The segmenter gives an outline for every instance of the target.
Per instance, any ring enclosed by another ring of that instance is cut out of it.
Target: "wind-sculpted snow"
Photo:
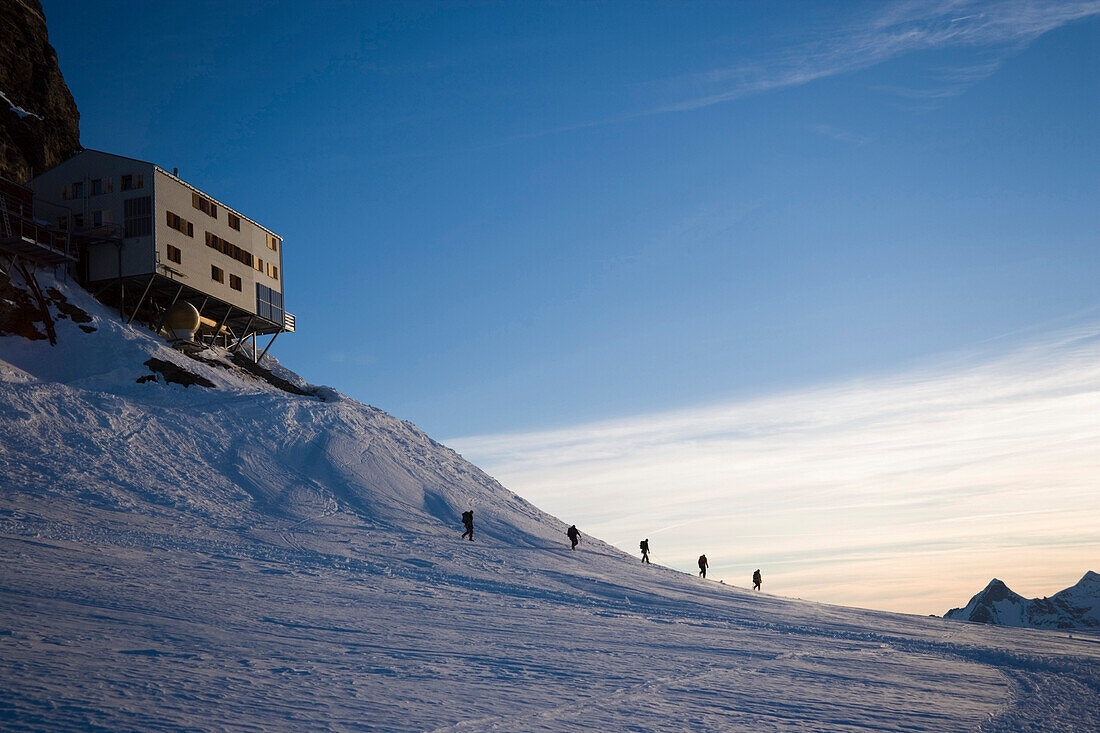
[[[25,730],[829,730],[1097,730],[1100,644],[1055,632],[1007,629],[827,606],[755,593],[646,565],[587,535],[571,553],[562,521],[544,514],[408,423],[306,382],[273,362],[266,365],[307,394],[291,394],[229,365],[224,355],[209,352],[198,362],[119,320],[76,289],[61,285],[67,296],[94,316],[95,333],[63,320],[57,324],[59,345],[0,337],[0,558],[0,720],[5,728]],[[168,361],[211,382],[214,388],[138,380],[150,358]],[[459,515],[467,507],[475,511],[475,542],[461,541]]]
[[[98,316],[96,333],[76,332],[63,321],[57,327],[65,336],[55,348],[20,339],[6,339],[4,357],[11,375],[0,387],[13,419],[4,425],[12,433],[8,446],[15,473],[48,492],[122,508],[181,503],[189,510],[202,510],[209,521],[312,517],[331,509],[352,511],[362,521],[439,531],[468,507],[476,509],[480,528],[517,542],[533,543],[527,532],[538,531],[545,538],[557,524],[408,423],[329,391],[321,395],[292,396],[232,366],[226,355],[211,350],[199,360],[186,357],[150,335],[125,326],[77,290],[70,295]],[[135,381],[149,372],[148,361],[170,363],[214,388]]]

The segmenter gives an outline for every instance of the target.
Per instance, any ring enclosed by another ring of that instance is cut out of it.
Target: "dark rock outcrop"
[[[42,292],[27,269],[20,265],[10,268],[9,272],[0,271],[0,335],[16,335],[31,340],[49,339],[52,344],[56,343],[55,321],[70,319],[85,333],[93,333],[98,329],[92,324],[94,320],[86,311],[69,302],[63,293],[52,287]]]
[[[13,284],[10,274],[0,271],[0,335],[17,335],[30,340],[47,340],[46,324],[50,319],[49,312],[43,310],[26,287]]]
[[[0,0],[0,94],[0,176],[19,182],[26,182],[30,177],[60,163],[80,148],[79,131],[79,112],[61,73],[56,52],[49,43],[45,17],[39,0]]]
[[[158,373],[165,379],[166,383],[175,383],[188,387],[194,385],[210,388],[216,388],[215,384],[206,378],[189,371],[171,362],[155,358],[150,358],[144,363],[153,373]],[[140,379],[136,381],[142,382],[147,380]]]
[[[239,353],[233,355],[233,364],[252,375],[261,379],[275,387],[289,393],[304,396],[317,396],[324,402],[325,398],[312,391],[304,390],[290,382],[277,376],[268,370]]]

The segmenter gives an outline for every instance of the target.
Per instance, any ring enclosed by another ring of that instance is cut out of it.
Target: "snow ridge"
[[[451,525],[463,508],[476,508],[480,526],[522,544],[532,544],[555,521],[511,494],[493,480],[410,424],[348,399],[329,388],[313,387],[268,356],[263,366],[307,394],[294,396],[237,367],[223,349],[211,349],[191,359],[144,331],[126,326],[77,288],[67,289],[68,299],[95,316],[95,333],[79,331],[61,316],[58,345],[10,339],[0,370],[0,393],[22,427],[9,443],[9,452],[57,439],[51,455],[9,467],[53,495],[93,497],[102,505],[130,509],[176,502],[201,511],[213,522],[311,517],[318,506],[334,505],[376,522],[439,529]],[[165,363],[198,381],[191,386],[165,382]],[[122,476],[145,476],[145,481],[118,481]]]

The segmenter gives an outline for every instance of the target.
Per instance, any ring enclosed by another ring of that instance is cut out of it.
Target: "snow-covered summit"
[[[1080,581],[1072,587],[1083,591],[1087,591],[1091,589],[1100,589],[1100,573],[1092,571],[1087,571]]]
[[[1100,575],[1089,570],[1076,584],[1049,597],[1038,599],[1027,599],[1012,591],[1000,580],[994,579],[963,608],[950,609],[943,618],[976,622],[994,625],[1048,629],[1100,629]]]
[[[187,357],[142,328],[127,326],[76,286],[46,281],[58,341],[0,334],[0,678],[2,726],[23,730],[774,730],[1096,730],[1099,646],[1052,632],[1003,629],[809,603],[722,585],[661,567],[660,543],[652,539],[653,566],[586,535],[582,517],[554,518],[532,506],[414,426],[302,379],[269,359],[259,371],[214,349]],[[460,513],[474,509],[475,541],[461,541]],[[575,521],[584,536],[572,552],[564,529]]]

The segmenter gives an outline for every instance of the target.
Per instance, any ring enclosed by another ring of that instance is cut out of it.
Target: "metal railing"
[[[123,226],[109,222],[105,222],[97,225],[86,225],[74,228],[72,235],[74,237],[90,243],[105,242],[120,242],[124,237],[124,231]]]
[[[11,210],[4,197],[0,197],[0,208],[3,208],[3,219],[0,228],[0,238],[12,243],[35,245],[46,250],[51,254],[74,260],[76,259],[76,253],[68,233],[24,213]]]

